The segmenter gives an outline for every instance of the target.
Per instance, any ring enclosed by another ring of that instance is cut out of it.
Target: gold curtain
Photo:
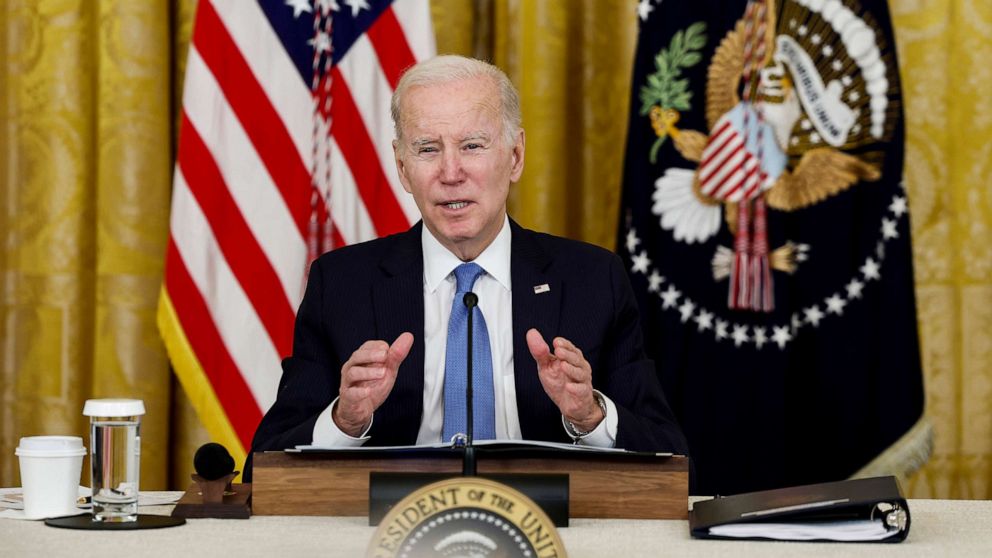
[[[992,96],[992,5],[986,0],[899,0],[891,3],[901,66],[907,134],[905,175],[911,211],[919,327],[927,393],[927,410],[935,428],[935,452],[926,468],[910,481],[910,493],[916,497],[963,498],[992,498]]]
[[[615,244],[633,54],[636,46],[637,22],[631,0],[432,0],[438,53],[456,53],[490,60],[506,71],[520,91],[527,149],[524,177],[510,193],[509,208],[511,215],[523,225],[559,235],[581,239],[611,248]]]
[[[143,397],[149,410],[143,428],[142,488],[186,487],[192,451],[206,436],[168,370],[154,318],[167,232],[172,151],[162,148],[175,140],[182,74],[195,0],[6,0],[0,9],[0,123],[0,227],[5,239],[0,254],[3,294],[0,319],[0,487],[19,483],[13,450],[20,435],[88,432],[80,410],[85,398],[118,395]],[[992,101],[984,92],[992,89],[992,10],[984,0],[894,0],[891,4],[902,61],[908,135],[906,175],[912,209],[920,328],[930,416],[936,426],[936,452],[929,465],[909,483],[914,497],[992,498],[992,317]],[[487,57],[505,69],[521,90],[528,148],[525,177],[511,194],[510,213],[528,226],[613,248],[617,220],[632,56],[636,41],[634,0],[433,0],[432,7],[439,51]]]
[[[179,7],[170,1],[90,0],[60,1],[6,0],[0,13],[0,102],[3,126],[0,135],[0,174],[2,178],[0,220],[4,241],[0,254],[3,300],[0,310],[0,486],[19,484],[17,461],[13,453],[20,436],[43,434],[77,434],[88,440],[88,424],[81,415],[83,400],[93,397],[136,397],[144,400],[142,488],[165,488],[170,468],[173,415],[183,416],[181,405],[173,405],[173,381],[154,321],[168,230],[174,108],[174,29]]]

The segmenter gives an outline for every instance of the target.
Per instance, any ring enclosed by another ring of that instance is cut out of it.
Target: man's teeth
[[[461,201],[463,202],[450,202],[446,204],[445,204],[448,208],[453,209],[460,209],[466,206],[467,206],[467,202]]]

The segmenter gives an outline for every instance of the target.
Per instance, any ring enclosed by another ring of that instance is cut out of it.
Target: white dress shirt
[[[489,335],[493,366],[496,435],[498,439],[521,439],[513,365],[511,259],[511,230],[506,216],[503,227],[492,243],[473,261],[486,271],[475,282],[472,291],[479,296],[479,307],[484,317]],[[416,444],[432,444],[441,442],[444,411],[444,370],[448,324],[457,284],[452,271],[464,262],[442,245],[424,225],[421,238],[424,268],[424,338],[425,347],[423,413]],[[361,437],[352,437],[341,431],[333,421],[332,414],[336,399],[319,416],[313,429],[313,444],[325,447],[342,447],[363,445],[369,438],[366,430]],[[578,436],[563,417],[563,428],[578,444],[611,447],[615,446],[617,427],[617,412],[614,403],[597,391],[606,406],[606,418],[592,432]],[[520,358],[533,359],[529,353]]]

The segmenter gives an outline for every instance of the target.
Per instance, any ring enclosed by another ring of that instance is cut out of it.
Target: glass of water
[[[90,417],[92,489],[92,512],[94,521],[111,522],[128,522],[137,520],[137,510],[140,464],[140,421],[145,412],[142,400],[124,399],[95,399],[86,401],[83,414]]]

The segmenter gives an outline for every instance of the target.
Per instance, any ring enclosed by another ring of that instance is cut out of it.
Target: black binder
[[[909,508],[895,477],[889,476],[817,484],[748,493],[696,502],[689,514],[690,535],[697,538],[861,542],[900,542],[908,536],[910,525]],[[871,538],[866,538],[871,530]]]

